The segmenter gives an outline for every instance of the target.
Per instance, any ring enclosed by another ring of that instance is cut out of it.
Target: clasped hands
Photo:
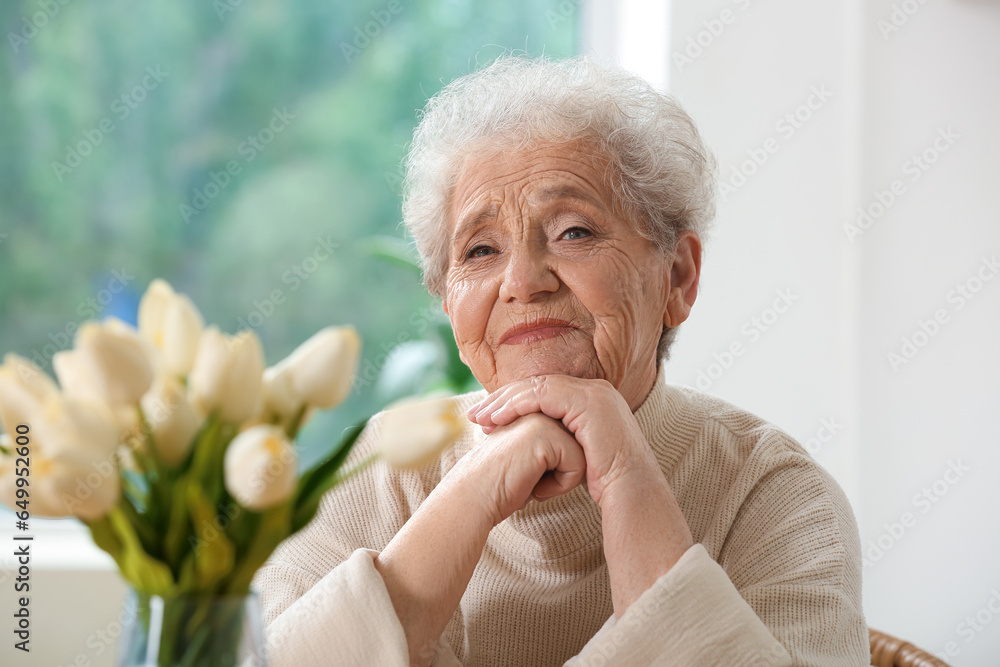
[[[512,382],[492,392],[469,410],[468,417],[482,427],[489,438],[462,458],[463,475],[477,475],[487,508],[497,524],[533,499],[544,500],[570,491],[582,482],[596,503],[603,506],[618,489],[631,485],[666,484],[661,470],[627,402],[612,384],[602,379],[587,379],[566,375],[541,375]]]

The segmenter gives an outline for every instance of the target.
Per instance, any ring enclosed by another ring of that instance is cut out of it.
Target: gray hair
[[[620,209],[636,213],[636,230],[666,253],[672,252],[680,232],[691,229],[703,235],[714,215],[715,163],[691,118],[674,98],[657,91],[641,78],[620,68],[604,67],[583,56],[560,60],[506,55],[482,69],[452,81],[426,103],[407,156],[403,189],[403,222],[413,238],[420,258],[426,289],[443,299],[449,258],[448,209],[463,159],[472,152],[485,149],[515,151],[534,145],[586,140],[609,160],[608,184]],[[657,352],[658,362],[666,359],[677,329],[664,326]]]

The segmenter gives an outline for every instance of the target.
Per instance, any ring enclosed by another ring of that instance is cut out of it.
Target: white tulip
[[[22,424],[31,425],[33,415],[37,413],[38,406],[31,395],[22,388],[4,381],[0,377],[0,423],[4,432],[13,434],[18,426]]]
[[[47,456],[75,455],[83,460],[106,461],[118,442],[118,435],[112,413],[104,404],[61,394],[43,381],[33,386],[19,383],[15,374],[10,372],[11,366],[6,364],[0,371],[0,415],[8,433],[14,433],[18,424],[27,424],[30,428],[33,453],[43,452]]]
[[[302,405],[302,401],[296,397],[292,384],[292,375],[289,368],[280,365],[266,368],[263,375],[262,394],[262,411],[264,415],[269,416],[273,415],[279,417],[283,422],[292,418]]]
[[[140,301],[138,316],[138,330],[156,349],[166,371],[178,377],[185,377],[192,369],[198,349],[200,337],[204,324],[201,314],[191,300],[185,295],[175,293],[171,286],[161,279],[155,279],[150,285]]]
[[[157,457],[169,466],[178,466],[188,454],[194,437],[200,428],[203,420],[191,405],[179,381],[174,377],[162,376],[155,382],[153,387],[141,400],[141,406],[153,440]]]
[[[260,396],[264,369],[264,359],[261,344],[255,333],[245,331],[231,337],[224,335],[215,327],[208,327],[202,333],[195,364],[188,379],[188,387],[195,406],[205,414],[217,410],[224,421],[241,424],[255,413]]]
[[[136,437],[142,436],[142,428],[138,413],[134,406],[118,406],[116,407],[109,407],[112,422],[116,429],[119,442],[126,442]]]
[[[74,396],[98,399],[93,384],[90,367],[84,354],[77,350],[65,350],[56,353],[52,359],[53,369],[65,394]]]
[[[432,460],[459,436],[465,424],[453,398],[447,397],[408,398],[388,406],[381,417],[379,448],[382,457],[392,466],[404,468],[414,468],[422,466]]]
[[[0,367],[0,423],[7,433],[13,433],[18,424],[30,423],[32,416],[46,400],[58,394],[58,389],[53,381],[31,362],[14,354],[7,354],[4,358],[4,363]]]
[[[162,334],[165,314],[175,293],[172,287],[164,280],[158,278],[151,281],[139,302],[137,318],[139,332],[148,340],[155,343],[156,336]]]
[[[89,465],[86,459],[73,454],[50,456],[38,451],[32,451],[30,455],[30,483],[29,512],[34,517],[60,517],[73,516],[86,520],[94,520],[106,514],[118,500],[120,493],[120,482],[117,470],[112,466],[105,467]],[[17,510],[15,456],[0,454],[0,501],[12,508]]]
[[[342,402],[350,392],[359,360],[361,341],[355,329],[349,326],[325,328],[315,334],[294,350],[289,356],[274,367],[268,375],[270,387],[265,393],[265,408],[273,408],[277,414],[286,415],[304,405],[324,409],[332,408]]]
[[[128,470],[136,473],[143,474],[144,471],[142,470],[136,461],[134,455],[130,446],[126,444],[121,444],[116,450],[116,454],[119,467],[124,470]]]
[[[41,499],[46,516],[72,516],[85,520],[93,520],[104,516],[117,502],[120,496],[120,480],[118,470],[106,461],[104,466],[98,466],[77,456],[64,455],[55,457],[42,456],[33,461],[32,470],[33,482],[32,503]]]
[[[141,339],[135,330],[119,320],[109,318],[103,323],[89,322],[83,325],[77,333],[74,350],[58,352],[53,358],[53,365],[65,393],[92,400],[99,400],[110,406],[135,405],[152,384],[153,370],[148,343]]]
[[[7,353],[4,357],[4,362],[0,367],[0,374],[8,375],[26,389],[39,400],[43,401],[58,393],[58,388],[54,381],[37,366],[29,360],[13,353]]]
[[[102,404],[88,402],[56,393],[41,403],[31,406],[25,421],[30,424],[29,466],[30,476],[30,511],[32,515],[50,517],[73,516],[88,519],[100,517],[118,500],[119,480],[113,454],[118,439],[109,410]],[[16,454],[0,456],[0,500],[9,505],[16,501]]]
[[[15,501],[19,500],[16,496],[16,475],[14,468],[17,454],[14,450],[16,445],[9,435],[5,433],[0,433],[0,502],[16,511],[20,510]]]
[[[0,452],[0,502],[15,511],[22,510],[15,504],[19,499],[16,494],[17,485],[16,464],[17,454],[13,452],[7,453]],[[45,509],[40,505],[36,508],[33,503],[34,499],[29,495],[28,499],[29,503],[28,510],[33,515],[45,516],[37,510]],[[4,434],[4,447],[8,447],[8,443]],[[28,485],[29,494],[33,494],[33,490]],[[30,475],[26,479],[31,480]]]
[[[118,431],[113,415],[109,409],[102,404],[67,396],[58,395],[47,400],[40,410],[34,413],[31,421],[32,439],[47,456],[77,455],[84,459],[97,462],[113,460],[112,454],[119,443]]]
[[[254,511],[260,511],[276,505],[290,498],[296,486],[297,476],[297,458],[295,450],[280,427],[271,425],[259,425],[246,430],[235,437],[227,448],[224,459],[224,479],[226,488],[239,504]]]

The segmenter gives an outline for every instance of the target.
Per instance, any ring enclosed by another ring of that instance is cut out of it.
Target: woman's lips
[[[500,345],[506,344],[513,345],[531,343],[563,335],[574,329],[568,322],[552,319],[545,319],[526,325],[521,325],[513,327],[504,334],[500,341]]]

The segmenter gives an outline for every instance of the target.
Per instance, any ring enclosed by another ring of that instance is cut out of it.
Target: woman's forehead
[[[600,209],[610,209],[610,191],[605,182],[606,160],[591,150],[583,150],[567,145],[548,145],[516,153],[502,153],[485,156],[471,156],[464,161],[453,192],[451,214],[456,234],[487,217],[496,217],[503,206],[523,202],[533,206],[545,205],[558,200],[576,200]],[[508,201],[513,195],[517,202]]]

